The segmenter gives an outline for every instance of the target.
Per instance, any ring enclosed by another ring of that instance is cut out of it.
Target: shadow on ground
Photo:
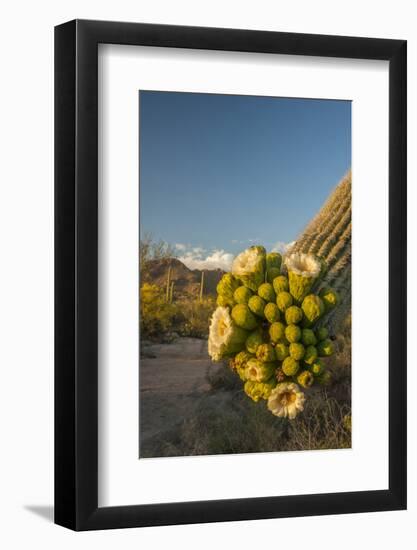
[[[25,505],[24,508],[28,511],[38,516],[51,523],[54,521],[54,507],[51,505]]]

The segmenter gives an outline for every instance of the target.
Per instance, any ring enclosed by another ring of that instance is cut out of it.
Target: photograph
[[[347,449],[351,448],[352,426],[351,393],[351,235],[352,231],[351,150],[351,100],[318,99],[140,90],[139,95],[139,337],[139,459],[163,457]]]

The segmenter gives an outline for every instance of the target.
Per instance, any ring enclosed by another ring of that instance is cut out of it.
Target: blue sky
[[[263,244],[268,249],[279,248],[280,244],[293,241],[319,209],[328,195],[351,165],[351,102],[342,101],[140,91],[140,232],[151,233],[156,240],[162,239],[176,246],[179,257],[190,267],[229,267],[232,256],[253,243]]]

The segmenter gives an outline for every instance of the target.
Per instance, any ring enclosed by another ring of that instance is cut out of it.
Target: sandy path
[[[207,397],[210,387],[207,380],[208,369],[214,370],[218,367],[212,363],[207,353],[207,341],[193,338],[179,338],[172,343],[146,346],[145,351],[146,356],[141,358],[140,371],[140,438],[141,456],[157,440],[162,441],[167,434],[172,432],[185,420],[191,418],[195,409],[203,399]]]

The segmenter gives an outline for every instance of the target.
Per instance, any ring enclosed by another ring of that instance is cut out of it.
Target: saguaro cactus
[[[166,288],[166,301],[167,303],[170,302],[171,281],[171,266],[169,266],[167,275]]]
[[[327,270],[320,284],[320,288],[329,285],[337,291],[340,297],[340,305],[327,315],[324,322],[332,332],[336,331],[340,322],[345,319],[351,308],[351,172],[349,171],[328,198],[319,212],[309,223],[292,248],[290,252],[301,252],[315,254],[324,259],[327,265]]]
[[[205,274],[203,270],[201,273],[200,290],[199,296],[200,298],[200,302],[204,301],[203,300],[204,286],[204,280]]]
[[[172,303],[173,301],[173,296],[175,283],[173,280],[171,283],[170,289],[169,302]]]

